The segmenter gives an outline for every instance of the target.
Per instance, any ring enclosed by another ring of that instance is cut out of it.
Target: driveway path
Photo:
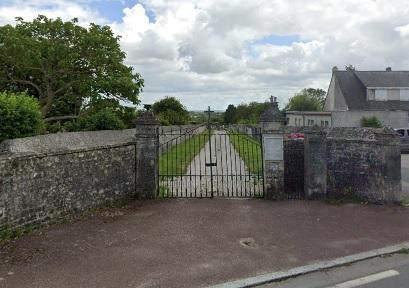
[[[240,197],[249,198],[262,195],[263,187],[263,180],[261,175],[251,175],[244,161],[243,161],[231,142],[229,136],[225,130],[216,130],[211,137],[211,148],[209,143],[206,143],[202,150],[196,156],[188,167],[186,172],[186,176],[182,176],[162,181],[160,185],[167,188],[170,197],[211,197],[213,192],[213,197]],[[216,163],[216,167],[206,167],[206,163]],[[210,159],[210,148],[212,152],[212,159]],[[213,190],[211,181],[213,177]]]
[[[75,223],[59,224],[46,229],[42,229],[0,248],[0,287],[9,288],[71,288],[180,287],[200,287],[304,265],[317,261],[328,260],[409,240],[409,209],[395,206],[360,205],[353,204],[333,206],[319,202],[295,201],[276,202],[254,199],[168,199],[160,201],[135,202],[122,209],[111,209],[98,213],[94,216]]]

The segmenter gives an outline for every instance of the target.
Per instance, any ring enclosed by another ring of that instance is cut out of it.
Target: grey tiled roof
[[[367,87],[409,87],[409,71],[389,71],[391,72],[383,71],[356,71],[355,74],[363,84]]]
[[[409,87],[409,71],[393,71],[389,72],[385,71],[335,71],[334,74],[342,92],[349,110],[409,110],[409,101],[366,101],[366,87]]]

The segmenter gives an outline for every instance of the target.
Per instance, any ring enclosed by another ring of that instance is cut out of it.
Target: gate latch
[[[217,163],[205,163],[205,166],[208,167],[212,167],[217,166]]]

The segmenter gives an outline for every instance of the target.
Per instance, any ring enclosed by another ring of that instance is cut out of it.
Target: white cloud
[[[51,18],[59,17],[65,20],[70,20],[74,18],[78,18],[80,26],[81,25],[87,26],[90,22],[99,23],[103,23],[108,21],[97,12],[90,7],[73,1],[55,0],[31,0],[19,1],[13,0],[15,1],[8,1],[4,4],[0,3],[0,25],[14,23],[15,17],[21,17],[25,20],[31,20],[41,14]]]
[[[358,2],[354,0],[327,1],[323,0],[308,1],[300,0],[190,0],[140,0],[137,4],[124,10],[124,16],[122,20],[110,24],[115,33],[122,36],[121,44],[127,55],[127,62],[143,75],[146,81],[142,102],[151,102],[166,95],[179,96],[189,108],[203,109],[209,105],[222,110],[230,103],[262,101],[274,94],[283,102],[297,91],[305,87],[327,88],[332,67],[336,65],[341,68],[347,64],[353,64],[359,69],[383,69],[389,65],[394,69],[409,69],[409,60],[406,56],[409,46],[409,3],[405,0],[362,0]],[[78,17],[82,23],[90,22],[107,23],[107,19],[93,8],[91,0],[55,0],[51,1],[39,0],[20,1],[8,0],[8,4],[0,5],[0,23],[9,23],[18,15],[29,19],[40,13],[54,17],[59,16],[65,19]],[[268,42],[262,39],[272,39],[271,35],[297,35],[300,41],[293,43]],[[155,15],[154,20],[148,18],[148,11]]]

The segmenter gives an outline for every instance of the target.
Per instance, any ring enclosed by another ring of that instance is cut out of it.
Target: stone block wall
[[[357,128],[353,129],[343,128],[332,128],[328,133],[326,139],[327,181],[327,195],[331,197],[348,197],[352,195],[373,202],[399,202],[408,196],[401,192],[401,165],[400,144],[399,139],[393,131],[385,129],[377,129]]]
[[[33,154],[29,155],[11,154],[0,156],[0,226],[17,227],[39,222],[43,222],[61,215],[104,205],[116,201],[135,197],[135,145],[129,144],[120,145],[70,151],[63,151],[46,154]]]

